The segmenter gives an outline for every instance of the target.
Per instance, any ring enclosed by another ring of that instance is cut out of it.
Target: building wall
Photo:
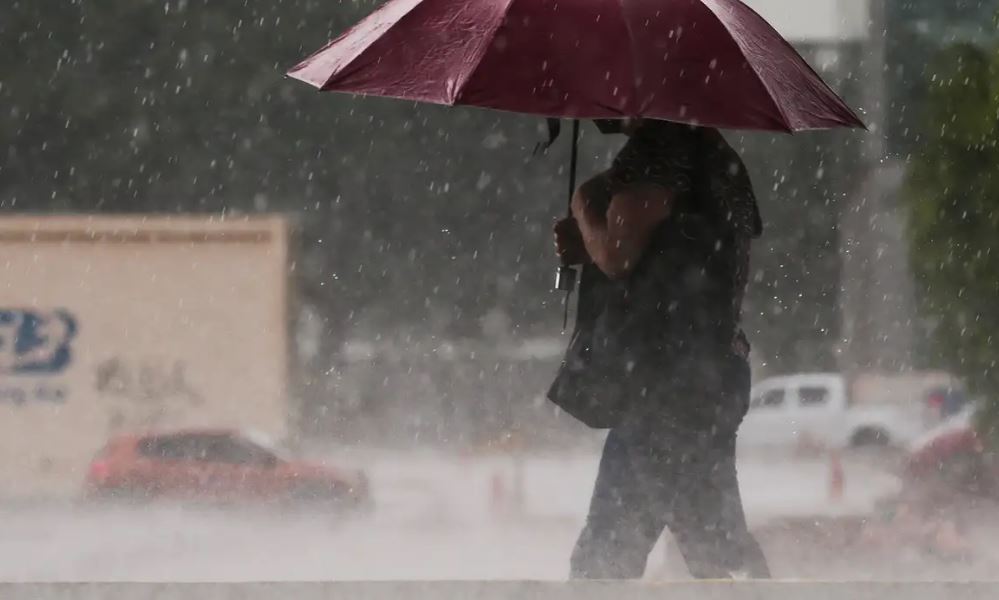
[[[868,29],[870,0],[743,0],[750,6],[768,20],[780,33],[793,42],[818,43],[828,43],[860,40],[867,37]]]
[[[0,476],[0,494],[76,490],[92,455],[116,432],[191,426],[246,427],[279,436],[287,429],[286,234],[284,221],[277,218],[226,220],[195,218],[110,218],[57,216],[0,218]]]

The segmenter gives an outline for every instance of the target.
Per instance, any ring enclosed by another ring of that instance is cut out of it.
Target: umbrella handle
[[[578,151],[578,147],[579,131],[580,127],[579,120],[573,120],[571,153],[569,175],[569,182],[567,208],[567,216],[572,217],[571,209],[572,199],[575,192],[577,175]],[[559,291],[564,291],[570,294],[575,287],[576,279],[576,271],[571,266],[560,265],[556,274],[555,285],[555,289]],[[566,308],[568,305],[568,296],[566,302]]]
[[[564,303],[563,324],[563,331],[567,328],[569,308],[571,295],[576,286],[577,276],[576,270],[570,266],[562,265],[557,270],[555,282],[556,290],[566,292]],[[571,205],[576,186],[578,155],[578,146],[580,123],[578,119],[574,119],[571,138],[571,149],[567,211],[568,216],[572,217]]]

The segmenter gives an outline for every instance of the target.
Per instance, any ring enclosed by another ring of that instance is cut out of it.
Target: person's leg
[[[608,579],[639,578],[644,574],[648,556],[666,525],[670,527],[693,576],[700,578],[728,578],[742,571],[752,578],[770,578],[767,563],[745,520],[736,475],[735,450],[736,430],[748,406],[749,369],[742,358],[730,364],[714,365],[710,360],[690,365],[681,382],[662,388],[675,390],[665,399],[628,418],[608,435],[585,528],[577,543],[571,562],[572,578]]]
[[[691,455],[684,472],[678,475],[673,508],[668,514],[670,528],[692,575],[697,578],[729,578],[739,574],[756,579],[765,579],[771,576],[763,553],[747,525],[738,486],[735,459],[735,436],[726,439],[717,439],[694,445],[701,451]]]
[[[683,393],[698,401],[700,406],[711,408],[690,418],[665,421],[651,443],[665,473],[659,480],[671,483],[669,489],[661,489],[655,494],[691,573],[696,578],[729,578],[739,572],[753,578],[769,578],[770,574],[764,555],[747,525],[738,484],[736,466],[736,432],[748,406],[750,374],[744,359],[733,357],[712,365],[710,360],[702,363],[702,377],[691,377],[689,381],[699,381],[697,389],[687,388]],[[668,440],[668,446],[656,444],[660,440]]]
[[[633,469],[631,459],[632,433],[625,427],[610,430],[606,440],[585,525],[572,554],[570,578],[575,579],[631,579],[643,577],[646,566],[647,558],[662,529],[662,523],[657,529],[650,521],[647,500],[643,493],[638,475]]]

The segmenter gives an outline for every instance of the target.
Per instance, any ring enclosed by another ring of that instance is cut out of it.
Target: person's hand
[[[576,265],[590,262],[578,224],[574,218],[565,218],[556,222],[553,229],[556,253],[562,265]]]

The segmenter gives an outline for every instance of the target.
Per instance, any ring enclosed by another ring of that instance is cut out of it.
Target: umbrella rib
[[[846,121],[850,121],[854,125],[866,130],[867,126],[859,116],[832,89],[829,85],[797,51],[792,44],[771,26],[756,10],[739,0],[748,11],[773,30],[776,36],[786,49],[796,56],[801,64],[820,86],[833,98],[836,109],[841,112],[841,117]],[[723,20],[715,15],[724,26],[728,29]],[[760,78],[754,67],[754,73]],[[766,89],[771,92],[764,82]]]
[[[630,80],[632,88],[631,102],[636,110],[633,110],[636,114],[628,116],[635,116],[644,109],[639,104],[639,93],[636,68],[639,56],[636,47],[635,39],[632,27],[624,4],[629,0],[618,0],[621,10],[620,12],[629,43],[629,50],[631,57],[630,63],[632,71]]]
[[[493,27],[478,51],[477,55],[472,62],[472,66],[465,74],[462,81],[455,86],[454,97],[449,99],[452,105],[459,104],[463,98],[466,86],[483,61],[493,43],[506,15],[516,0],[505,0],[502,9],[497,12],[498,20]]]
[[[379,36],[368,36],[367,42],[353,52],[349,59],[342,62],[341,66],[326,77],[322,84],[317,85],[299,74],[310,66],[316,58],[320,56],[331,47],[346,40],[353,35],[357,35],[359,30],[372,19],[395,8],[397,3],[389,1],[378,7],[367,17],[349,28],[340,35],[329,42],[322,48],[305,59],[288,71],[286,75],[313,85],[324,92],[335,78],[344,76],[359,59],[368,52],[381,36],[396,28],[429,0],[415,0],[408,9],[385,26]]]
[[[760,73],[752,62],[747,57],[746,62],[754,76],[766,92],[766,96],[771,102],[780,116],[782,124],[787,132],[793,132],[794,129],[784,109],[776,99],[772,90],[765,79]],[[709,0],[700,0],[701,3],[728,33],[731,38],[745,59],[745,49],[742,43],[741,37],[736,34],[729,26],[725,19],[718,15],[713,6],[713,2]],[[740,0],[734,0],[755,14],[757,14],[753,11]],[[778,36],[786,45],[791,46],[783,37],[778,34]],[[792,48],[792,51],[796,53],[797,51]]]

